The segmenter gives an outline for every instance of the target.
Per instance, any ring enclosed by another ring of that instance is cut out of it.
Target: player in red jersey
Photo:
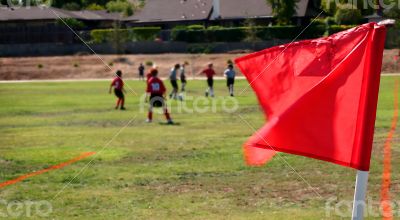
[[[117,101],[115,109],[119,109],[119,105],[121,110],[125,110],[124,103],[125,102],[124,95],[125,91],[123,87],[124,85],[124,83],[122,79],[122,73],[119,69],[116,73],[116,76],[113,80],[111,84],[109,90],[110,95],[112,91],[112,88],[114,88],[114,93],[117,98],[118,98]]]
[[[152,79],[152,73],[155,69],[156,70],[158,71],[158,67],[155,65],[153,65],[150,69],[146,75],[146,81],[147,83],[150,79],[151,77]]]
[[[148,123],[152,122],[153,108],[154,107],[163,107],[164,113],[168,124],[173,124],[173,122],[168,112],[168,111],[167,107],[165,103],[165,98],[166,89],[163,82],[157,77],[158,73],[158,69],[153,69],[151,73],[152,77],[147,81],[146,98],[146,102],[150,102],[147,121]],[[148,100],[149,96],[151,98]]]
[[[206,75],[207,79],[207,83],[208,87],[205,92],[205,95],[207,98],[209,94],[212,97],[214,97],[213,82],[213,76],[216,75],[216,74],[213,68],[213,64],[211,63],[209,63],[207,68],[203,70],[200,74],[202,74]]]

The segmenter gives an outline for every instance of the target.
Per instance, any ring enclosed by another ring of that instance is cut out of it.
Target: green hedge
[[[151,41],[155,39],[159,34],[162,28],[158,27],[135,27],[137,28],[123,29],[109,29],[96,29],[91,31],[90,33],[92,42],[95,43],[101,43],[110,42],[118,40],[123,42],[134,41]]]
[[[111,40],[111,34],[113,30],[111,29],[95,29],[90,32],[90,34],[92,42],[96,43],[100,43],[107,42],[110,38]]]
[[[118,29],[117,31],[114,29],[99,29],[97,30],[92,30],[90,33],[92,42],[95,43],[101,43],[117,41],[122,42],[126,42],[131,40],[132,39],[131,35],[131,31],[127,29]]]
[[[200,25],[196,24],[198,25],[194,24],[196,25],[190,25],[186,27],[186,29],[191,30],[204,30],[205,28],[205,26],[204,25]]]
[[[328,34],[330,35],[336,33],[349,29],[355,27],[355,25],[332,25],[330,26],[329,26],[328,30]]]
[[[239,27],[227,28],[216,26],[207,29],[203,29],[199,26],[193,27],[191,29],[183,27],[176,27],[171,32],[171,37],[173,41],[178,41],[192,43],[225,42],[239,42],[244,41],[249,34],[249,32],[254,33],[257,38],[261,40],[286,39],[294,39],[297,37],[298,40],[305,39],[310,39],[322,37],[326,31],[326,26],[319,23],[306,28],[297,26],[274,26],[268,27],[264,26],[248,27]],[[118,33],[113,29],[104,29],[92,30],[90,34],[93,43],[100,43],[117,41],[121,42],[136,41],[153,41],[161,32],[161,27],[135,27],[137,28],[123,29],[118,29]],[[331,25],[327,30],[327,34],[332,34],[354,27],[351,25]]]
[[[161,28],[159,27],[138,27],[130,29],[132,30],[133,38],[137,41],[151,41],[155,39],[160,33],[161,32]]]
[[[177,28],[172,30],[172,39],[175,41],[180,41],[192,43],[217,42],[238,42],[243,41],[251,30],[249,27],[236,27],[232,28],[211,28],[203,30],[193,30],[183,29]],[[290,26],[275,26],[269,27],[261,26],[257,26],[252,28],[258,38],[262,40],[281,39],[293,39],[299,35],[302,31],[304,27]],[[325,32],[325,25],[312,25],[305,30],[297,39],[304,39],[315,38],[323,36]]]

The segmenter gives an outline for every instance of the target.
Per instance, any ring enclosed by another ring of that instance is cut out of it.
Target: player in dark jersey
[[[140,81],[141,80],[144,80],[144,74],[145,68],[143,64],[141,62],[138,68],[139,76]]]
[[[147,121],[148,123],[152,122],[153,111],[153,107],[162,107],[168,124],[173,124],[173,122],[169,114],[167,107],[165,103],[165,98],[166,89],[163,82],[157,77],[158,73],[157,69],[153,69],[151,73],[152,77],[147,81],[146,98],[146,102],[150,102]],[[147,99],[150,98],[149,100]]]
[[[119,105],[121,110],[125,110],[124,103],[125,102],[124,95],[125,91],[123,87],[124,87],[124,83],[122,79],[122,73],[119,69],[116,73],[116,76],[113,80],[111,84],[109,90],[110,95],[112,91],[112,88],[114,88],[114,93],[117,98],[118,98],[117,101],[115,108],[115,109],[119,109]]]

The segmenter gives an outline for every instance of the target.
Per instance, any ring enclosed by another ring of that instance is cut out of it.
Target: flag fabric
[[[257,96],[268,122],[260,129],[244,144],[245,157],[248,165],[262,165],[272,158],[275,152],[284,152],[314,158],[365,171],[369,170],[374,130],[384,43],[386,35],[386,28],[375,23],[368,23],[327,37],[311,40],[301,41],[268,49],[238,58],[235,62],[250,83]]]

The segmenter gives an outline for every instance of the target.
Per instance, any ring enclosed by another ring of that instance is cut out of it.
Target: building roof
[[[212,19],[211,14],[213,10],[213,4],[214,0],[147,0],[145,7],[132,16],[123,19],[120,13],[110,13],[104,10],[100,11],[92,11],[88,10],[76,11],[69,11],[61,9],[49,7],[18,7],[14,8],[0,7],[0,21],[37,20],[56,20],[60,18],[74,18],[80,20],[104,21],[119,20],[143,23],[177,21],[196,21]],[[272,17],[272,7],[264,0],[220,0],[220,17],[217,19],[238,19],[264,17]],[[300,0],[297,4],[296,17],[314,16],[317,10],[311,6],[310,0]]]
[[[0,7],[0,21],[14,21],[37,20],[56,20],[60,18],[74,18],[80,20],[117,20],[121,18],[120,13],[109,13],[106,11],[91,11],[87,10],[79,11],[69,11],[61,9],[49,7],[18,7],[14,8],[4,7]]]
[[[245,5],[243,0],[220,0],[220,19],[229,19],[246,18],[269,17],[273,17],[272,11],[272,7],[268,4],[266,0],[245,0]],[[308,9],[309,0],[301,0],[297,2],[297,7],[295,16],[300,17],[305,17]]]
[[[246,4],[243,4],[243,1],[239,0],[220,0],[220,19],[228,19],[258,17],[272,17],[272,10],[270,6],[266,3],[266,0],[246,0]]]
[[[14,8],[4,7],[0,7],[0,21],[5,21],[26,20],[54,20],[58,19],[58,16],[62,18],[68,18],[69,16],[60,9],[55,8],[41,7],[18,7]]]
[[[213,0],[147,0],[144,8],[139,11],[134,15],[124,19],[126,21],[139,22],[139,23],[175,21],[196,20],[201,20],[212,19],[210,16],[213,10]],[[268,4],[266,0],[220,0],[220,8],[219,19],[238,19],[264,17],[272,17],[272,7]],[[311,8],[310,0],[298,0],[296,12],[296,17],[315,16],[317,11],[312,6]]]
[[[127,21],[148,22],[171,21],[177,21],[204,20],[208,19],[212,10],[212,0],[147,0],[144,8],[139,11],[134,15],[123,19]]]
[[[76,19],[83,20],[117,20],[121,19],[121,14],[119,13],[110,13],[105,10],[94,11],[92,10],[83,10],[81,11],[67,11],[66,13],[70,15],[72,17]]]

